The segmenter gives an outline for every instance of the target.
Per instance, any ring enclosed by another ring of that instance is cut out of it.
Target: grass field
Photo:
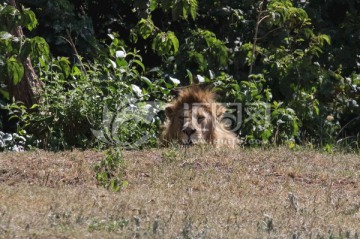
[[[126,161],[125,178],[129,183],[126,188],[116,193],[98,186],[95,178],[94,167],[104,157],[103,153],[91,151],[78,151],[54,153],[39,151],[16,153],[0,153],[0,238],[255,238],[360,238],[360,156],[353,154],[324,154],[307,149],[289,150],[284,148],[264,149],[216,150],[206,148],[194,148],[188,149],[160,149],[123,152]]]

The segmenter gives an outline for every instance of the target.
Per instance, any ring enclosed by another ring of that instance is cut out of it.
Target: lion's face
[[[169,115],[172,119],[173,129],[178,133],[178,137],[179,143],[185,145],[189,145],[205,143],[211,141],[211,133],[213,130],[213,123],[215,119],[211,113],[206,109],[200,105],[195,105],[185,104],[183,109],[180,109],[175,112],[174,111],[174,115]]]
[[[202,89],[196,86],[193,86],[180,91],[178,97],[165,107],[165,113],[167,117],[161,139],[163,144],[166,145],[171,142],[176,141],[183,145],[203,144],[207,143],[216,145],[217,146],[224,144],[232,147],[236,144],[237,138],[232,132],[228,131],[225,125],[221,121],[226,108],[214,100],[214,95],[209,89]]]

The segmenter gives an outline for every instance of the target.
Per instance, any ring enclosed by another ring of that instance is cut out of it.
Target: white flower
[[[125,58],[126,57],[126,53],[125,50],[118,50],[120,51],[116,51],[116,58]]]
[[[116,63],[110,59],[109,60],[113,68],[116,68]]]
[[[147,104],[143,107],[147,110],[145,111],[151,111],[149,110],[153,107],[152,106],[151,104]]]
[[[172,77],[169,77],[170,80],[176,85],[180,84],[180,80],[177,79]]]
[[[211,70],[209,70],[210,79],[214,79],[215,77],[214,72]]]
[[[205,82],[205,78],[203,76],[199,75],[197,75],[197,80],[198,78],[199,83],[201,83]]]
[[[139,86],[132,84],[131,86],[133,91],[140,97],[141,95],[142,97],[142,91]]]

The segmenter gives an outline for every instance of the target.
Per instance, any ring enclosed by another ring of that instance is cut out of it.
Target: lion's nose
[[[196,129],[190,126],[187,127],[182,130],[182,132],[188,135],[189,136],[195,133],[196,131]]]

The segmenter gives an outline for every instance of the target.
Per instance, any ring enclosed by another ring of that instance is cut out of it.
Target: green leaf
[[[145,76],[141,76],[141,78],[151,89],[153,87],[153,83],[146,77]]]
[[[9,6],[9,5],[2,8],[0,8],[0,14],[1,30],[5,30],[9,32],[11,32],[18,24],[18,19],[20,14],[18,10],[12,6]]]
[[[43,58],[42,57],[47,60],[48,59],[50,54],[49,47],[47,43],[44,38],[36,36],[30,40],[31,42],[32,51],[31,53],[32,57],[36,60],[39,58]]]
[[[189,78],[190,86],[193,82],[193,76],[190,70],[186,69],[187,75],[187,77]]]
[[[44,60],[43,58],[39,58],[39,62],[41,67],[45,67],[47,65]]]
[[[317,116],[318,114],[319,116],[320,112],[319,108],[315,105],[314,104],[313,108]]]
[[[240,86],[237,84],[233,84],[229,85],[236,91],[239,92],[240,90]]]
[[[179,47],[179,41],[175,34],[173,33],[175,32],[170,31],[167,33],[167,37],[171,40],[173,46],[174,52],[175,55],[178,51]]]
[[[155,10],[157,6],[157,0],[151,0],[150,3],[150,10],[151,12]]]
[[[9,92],[7,90],[3,89],[0,88],[0,96],[1,94],[3,98],[4,97],[6,100],[10,100]]]
[[[116,62],[117,66],[122,67],[127,67],[128,65],[128,63],[125,59],[121,58],[116,58]]]
[[[138,36],[135,29],[131,29],[130,34],[130,38],[131,42],[136,43],[138,40]]]
[[[122,183],[122,188],[126,188],[128,185],[129,184],[127,180],[124,180]]]
[[[183,15],[182,13],[184,19],[186,19],[187,21],[188,13],[188,9],[189,7],[183,3],[182,4],[182,11]]]
[[[197,0],[191,0],[189,1],[190,5],[190,13],[193,20],[197,19],[196,18],[196,15],[198,4]]]
[[[313,30],[310,28],[305,28],[303,29],[304,35],[308,38],[310,38],[314,36]]]
[[[64,57],[61,57],[59,61],[59,64],[66,78],[67,77],[68,77],[70,73],[70,60],[69,62],[68,58]]]
[[[152,35],[154,30],[154,25],[151,19],[149,18],[147,19],[141,19],[138,23],[137,25],[139,30],[138,32],[139,32],[143,39],[146,39]]]
[[[30,109],[34,109],[40,106],[37,104],[33,104],[30,108]]]
[[[24,68],[22,64],[13,57],[9,58],[6,63],[7,67],[7,72],[9,77],[12,78],[13,84],[16,85],[20,82],[24,74]]]
[[[140,66],[145,73],[145,67],[143,63],[141,61],[137,60],[133,60],[133,62]]]
[[[74,76],[78,76],[82,75],[82,73],[80,69],[75,65],[74,65],[72,69],[72,75]]]
[[[0,13],[0,17],[5,17],[14,16],[18,15],[19,12],[15,7],[8,5],[2,8]]]
[[[320,36],[319,34],[319,38],[326,42],[328,45],[331,45],[331,41],[329,36],[325,34],[321,34]]]
[[[197,64],[197,66],[200,72],[204,72],[206,70],[208,62],[207,64],[207,62],[203,54],[196,52],[189,52],[189,57],[191,60],[196,62]]]
[[[179,42],[177,38],[173,32],[170,31],[166,33],[162,32],[158,33],[154,39],[152,44],[152,48],[157,54],[162,55],[168,55],[175,54],[178,52],[179,46]]]
[[[24,9],[22,13],[21,20],[22,24],[20,24],[24,26],[30,31],[32,30],[37,26],[38,22],[37,20],[34,12],[28,9]]]
[[[120,190],[119,180],[115,179],[111,179],[110,182],[110,188],[116,192]]]

